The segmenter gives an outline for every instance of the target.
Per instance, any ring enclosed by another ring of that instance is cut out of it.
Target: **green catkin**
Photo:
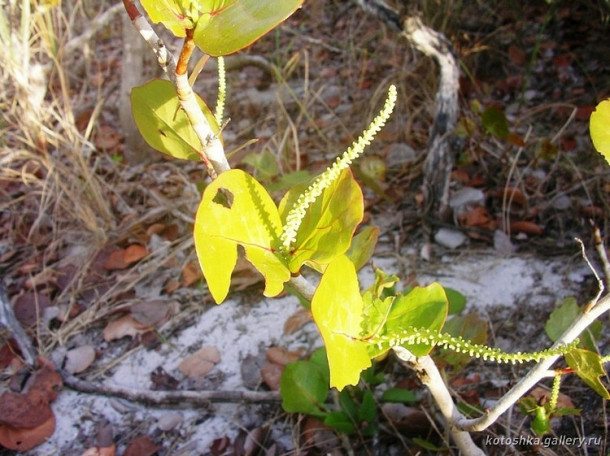
[[[520,352],[512,353],[505,353],[498,349],[472,343],[460,337],[454,337],[447,334],[440,334],[427,329],[408,328],[395,335],[389,336],[384,335],[371,339],[370,343],[374,344],[380,348],[389,346],[390,347],[419,344],[432,345],[452,350],[461,353],[465,353],[472,357],[481,358],[485,361],[490,361],[500,363],[509,363],[513,364],[527,362],[536,362],[548,357],[563,355],[576,348],[579,343],[578,339],[567,345],[553,349],[547,349],[539,352],[527,353]]]
[[[376,135],[385,124],[393,111],[397,97],[397,91],[395,86],[391,85],[388,91],[388,96],[382,109],[369,126],[363,133],[341,156],[336,159],[335,163],[317,178],[303,194],[301,194],[288,214],[286,220],[280,240],[281,242],[281,250],[285,253],[289,252],[292,244],[295,242],[298,230],[305,215],[307,210],[331,183],[336,180],[342,171],[348,167],[358,156],[362,154],[366,146],[370,144]]]
[[[224,113],[224,109],[226,97],[226,79],[225,64],[224,59],[221,55],[218,59],[218,95],[217,102],[215,110],[214,117],[219,128],[222,128],[222,124]]]

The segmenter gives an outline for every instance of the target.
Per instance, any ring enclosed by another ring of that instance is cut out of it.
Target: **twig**
[[[594,239],[596,250],[602,262],[606,284],[610,279],[610,263],[608,259],[607,252],[599,229],[596,225],[594,228]]]
[[[552,356],[541,361],[533,368],[483,416],[475,419],[460,419],[455,423],[458,428],[465,431],[482,431],[495,422],[503,412],[513,405],[537,383],[543,378],[547,376],[548,371],[559,356]],[[598,318],[610,309],[610,295],[606,295],[593,306],[589,312],[584,312],[580,316],[563,334],[555,343],[551,348],[555,348],[571,343],[590,325]]]
[[[598,285],[598,292],[596,296],[588,303],[585,309],[585,313],[590,311],[591,308],[598,303],[599,300],[605,289],[604,284],[602,280],[590,261],[586,253],[586,250],[584,244],[580,238],[575,238],[575,241],[580,245],[581,249],[581,254],[583,258],[589,267],[597,281]]]
[[[174,391],[160,390],[147,390],[130,388],[112,385],[94,383],[77,378],[63,371],[60,371],[65,385],[76,391],[84,393],[115,397],[150,406],[165,406],[169,405],[183,407],[200,407],[209,408],[212,403],[238,403],[242,402],[255,403],[277,403],[281,401],[280,393],[273,391],[268,392],[260,391],[208,391],[178,390]]]
[[[85,32],[67,42],[63,49],[64,54],[69,54],[76,51],[81,51],[85,43],[91,39],[98,31],[106,26],[114,19],[115,15],[124,9],[120,2],[111,7],[106,11],[95,18],[88,24]]]
[[[35,363],[36,353],[33,347],[30,339],[19,322],[16,318],[4,287],[0,284],[0,327],[5,327],[17,343],[26,364],[33,366]]]

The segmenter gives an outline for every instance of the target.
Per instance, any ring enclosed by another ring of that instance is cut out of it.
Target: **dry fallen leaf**
[[[149,252],[146,247],[138,244],[134,244],[127,247],[124,251],[124,262],[129,265],[138,261],[147,256]]]
[[[510,229],[511,233],[523,233],[533,235],[539,235],[543,234],[543,229],[537,224],[533,222],[525,221],[515,221],[510,224]]]
[[[20,428],[32,429],[42,425],[52,416],[52,411],[47,402],[39,400],[33,400],[28,395],[6,391],[0,397],[0,409],[3,413],[0,417],[0,425],[9,427],[15,429],[22,429]]]
[[[84,452],[81,456],[115,456],[116,452],[116,448],[114,444],[108,447],[94,447],[90,448]]]
[[[116,250],[112,252],[104,262],[103,265],[104,269],[109,270],[120,270],[125,269],[129,266],[125,261],[125,252],[124,248],[119,250]]]
[[[200,266],[193,263],[187,263],[184,267],[182,271],[182,284],[186,287],[192,286],[200,280],[203,276]]]
[[[146,327],[151,327],[160,323],[168,317],[171,307],[168,303],[162,300],[152,300],[145,302],[141,302],[134,304],[130,307],[131,315],[135,321]]]
[[[88,368],[92,364],[95,359],[96,355],[95,349],[89,345],[81,346],[68,351],[66,354],[66,358],[64,368],[67,372],[73,374],[82,372]]]
[[[179,364],[178,369],[181,373],[190,378],[201,378],[211,371],[220,360],[220,353],[216,347],[211,346],[207,346],[200,349],[187,357]]]
[[[295,332],[309,322],[314,321],[310,310],[303,308],[301,308],[287,319],[284,325],[284,334],[291,334]]]
[[[51,306],[51,301],[48,295],[35,292],[27,292],[29,293],[24,293],[17,297],[14,306],[14,312],[17,319],[25,326],[34,326],[42,316],[44,309]]]
[[[538,403],[542,403],[543,397],[546,397],[547,401],[550,399],[551,393],[550,391],[544,388],[540,387],[535,387],[530,391],[528,395],[534,398]],[[570,397],[563,393],[559,393],[557,404],[558,408],[575,408],[574,404]]]
[[[289,363],[299,360],[301,353],[296,351],[289,351],[283,348],[279,347],[270,347],[266,352],[266,357],[269,362],[284,366]]]
[[[0,425],[0,444],[9,450],[25,451],[29,450],[45,442],[53,433],[55,429],[56,423],[55,416],[51,413],[50,417],[37,427],[31,428],[15,428],[4,425]]]
[[[151,456],[156,453],[161,447],[156,446],[148,436],[139,436],[132,440],[128,445],[122,456]]]
[[[135,337],[147,331],[147,329],[142,327],[131,315],[126,315],[118,319],[109,322],[104,329],[103,334],[104,340],[108,342],[119,339],[126,336]]]
[[[279,364],[273,363],[266,363],[261,369],[261,375],[262,379],[267,386],[273,391],[278,391],[280,387],[280,382],[283,370],[285,366]]]

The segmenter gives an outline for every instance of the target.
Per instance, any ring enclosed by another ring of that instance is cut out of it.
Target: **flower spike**
[[[281,238],[281,250],[286,253],[290,251],[291,245],[295,242],[298,230],[305,215],[307,210],[331,183],[338,178],[342,171],[348,167],[356,158],[362,154],[366,146],[370,145],[376,135],[386,123],[390,116],[395,106],[397,98],[397,91],[395,86],[391,85],[388,91],[388,95],[383,108],[359,138],[339,157],[335,160],[334,164],[318,177],[303,194],[301,194],[288,214]]]

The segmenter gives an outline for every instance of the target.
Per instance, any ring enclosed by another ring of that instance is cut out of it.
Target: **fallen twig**
[[[35,363],[36,353],[28,336],[19,322],[16,318],[4,287],[0,285],[0,327],[5,327],[16,342],[20,350],[26,364],[33,366]]]
[[[205,391],[183,390],[170,391],[166,390],[145,390],[91,382],[77,378],[63,371],[60,371],[65,385],[74,390],[83,393],[115,397],[142,404],[152,406],[194,407],[210,408],[212,403],[278,403],[282,401],[278,391]]]

